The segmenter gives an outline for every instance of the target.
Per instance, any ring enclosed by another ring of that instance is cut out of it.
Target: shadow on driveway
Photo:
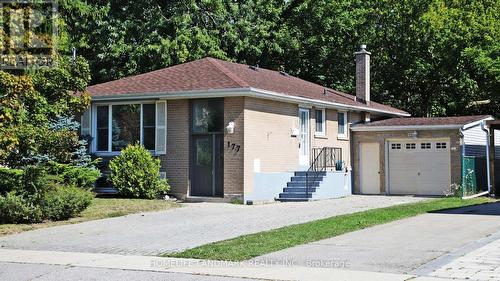
[[[453,214],[476,215],[500,216],[500,202],[495,202],[493,203],[486,203],[478,205],[470,206],[454,209],[443,210],[434,212],[432,213],[443,214]]]

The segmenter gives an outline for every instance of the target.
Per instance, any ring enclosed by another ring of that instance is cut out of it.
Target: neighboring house
[[[362,129],[377,125],[371,120],[408,120],[409,113],[370,100],[369,74],[370,54],[363,46],[356,54],[356,96],[329,89],[280,72],[208,58],[88,87],[92,100],[91,108],[82,116],[82,134],[92,136],[90,151],[100,157],[112,157],[129,143],[140,142],[161,160],[161,170],[169,180],[172,194],[182,199],[237,198],[247,201],[265,201],[279,198],[283,201],[340,197],[351,194],[353,181],[355,192],[386,193],[384,167],[386,144],[392,141],[392,136],[407,140],[423,137],[434,139],[432,143],[447,151],[441,159],[449,177],[437,183],[429,194],[436,194],[451,183],[460,180],[455,163],[458,151],[458,127],[453,127],[457,133],[444,133],[439,130],[418,131],[416,136],[407,134],[417,129],[410,126],[406,131],[398,127],[394,132],[382,136]],[[461,123],[451,123],[462,126],[486,117],[472,117]],[[359,189],[359,174],[370,185]],[[379,164],[378,168],[366,163],[364,156]],[[359,167],[360,152],[370,151],[371,155],[363,156]],[[316,171],[309,174],[307,188],[304,170]],[[401,193],[423,193],[412,188]],[[365,124],[358,127],[351,133],[351,124]],[[351,165],[354,165],[355,180],[351,179]]]

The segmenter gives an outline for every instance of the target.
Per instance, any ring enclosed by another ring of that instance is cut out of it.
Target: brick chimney
[[[366,50],[366,45],[361,45],[359,51],[354,53],[356,60],[356,99],[359,101],[364,102],[368,104],[370,101],[370,57],[371,53]]]

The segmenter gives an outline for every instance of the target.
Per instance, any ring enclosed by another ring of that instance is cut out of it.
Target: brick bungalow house
[[[128,143],[139,142],[160,158],[162,175],[169,179],[172,195],[183,199],[200,200],[228,200],[239,198],[246,202],[278,199],[284,201],[330,198],[348,195],[352,192],[375,194],[439,194],[453,182],[460,182],[461,175],[459,141],[462,126],[492,119],[486,116],[440,119],[403,119],[409,113],[370,100],[370,54],[364,45],[356,54],[356,96],[344,93],[302,80],[284,73],[210,58],[206,58],[175,66],[88,87],[92,100],[91,108],[82,116],[82,134],[92,136],[90,152],[100,157],[113,157]],[[403,168],[390,166],[386,160],[392,158],[385,153],[395,140],[402,140],[395,147],[406,149],[407,142],[416,148],[431,146],[433,151],[440,149],[447,153],[438,154],[444,175],[433,185],[424,187],[421,192],[418,184],[407,190],[386,188],[388,179],[395,181],[402,179],[391,178],[383,170]],[[435,123],[441,127],[431,128]]]

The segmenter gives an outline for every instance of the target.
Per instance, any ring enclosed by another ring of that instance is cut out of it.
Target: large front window
[[[143,144],[147,150],[155,150],[155,131],[156,129],[155,104],[118,104],[114,105],[98,105],[96,109],[96,150],[99,152],[118,152],[129,144],[138,143]]]

